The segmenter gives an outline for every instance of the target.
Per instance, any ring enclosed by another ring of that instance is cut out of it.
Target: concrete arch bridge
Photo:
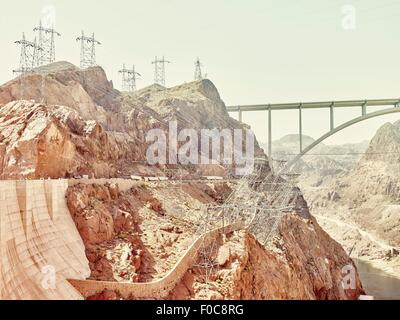
[[[299,153],[290,163],[294,163],[303,156],[319,144],[336,133],[357,123],[376,117],[393,113],[400,112],[400,98],[395,99],[356,100],[350,101],[337,101],[319,102],[297,103],[268,104],[228,106],[227,111],[231,113],[237,112],[239,116],[239,121],[242,122],[242,117],[244,112],[264,111],[268,113],[267,129],[268,133],[268,156],[271,157],[272,153],[272,137],[273,111],[292,110],[298,110],[298,115],[299,149]],[[307,147],[303,149],[303,109],[329,109],[330,127],[328,131]],[[340,108],[360,108],[360,116],[354,118],[336,127],[334,119],[335,111]],[[372,112],[367,112],[369,107],[379,107],[379,110]]]

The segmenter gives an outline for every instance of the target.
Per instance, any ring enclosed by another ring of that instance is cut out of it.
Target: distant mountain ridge
[[[330,214],[345,221],[354,222],[364,230],[372,233],[392,246],[400,247],[400,125],[400,121],[392,123],[386,123],[378,129],[371,141],[365,153],[348,173],[334,179],[322,189],[306,193],[306,199],[310,205],[313,212],[326,215]],[[360,248],[360,255],[367,255],[372,256],[377,254],[374,250],[364,247]],[[333,199],[332,194],[336,194]]]
[[[400,120],[393,123],[387,123],[380,127],[375,135],[372,140],[367,150],[366,155],[362,158],[362,162],[371,161],[381,161],[385,162],[389,164],[400,164]]]
[[[318,186],[329,181],[335,177],[348,173],[353,167],[368,147],[368,140],[362,142],[353,144],[333,145],[320,144],[299,160],[294,170],[302,174],[300,181],[303,186],[309,185]],[[289,160],[299,153],[299,134],[289,134],[277,140],[273,141],[272,147],[273,159],[280,159]],[[317,140],[309,136],[303,134],[303,146],[306,147]],[[265,150],[269,147],[263,143],[263,147]]]

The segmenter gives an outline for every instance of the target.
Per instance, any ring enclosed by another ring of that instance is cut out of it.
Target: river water
[[[391,276],[379,269],[373,267],[367,263],[363,261],[357,259],[353,259],[353,260],[357,267],[364,289],[368,295],[372,295],[377,300],[400,300],[400,279]]]

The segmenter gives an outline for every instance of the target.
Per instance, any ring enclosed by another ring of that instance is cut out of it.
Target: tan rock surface
[[[364,291],[354,268],[356,285],[355,290],[344,290],[341,284],[345,275],[341,270],[347,266],[355,266],[339,244],[335,242],[320,228],[315,219],[302,217],[296,214],[285,215],[280,226],[280,236],[268,247],[264,248],[251,236],[243,232],[235,233],[219,239],[215,259],[215,268],[209,277],[211,281],[205,282],[204,269],[193,265],[169,295],[170,299],[356,299]],[[160,279],[170,271],[193,241],[192,235],[195,229],[192,223],[197,220],[183,214],[189,209],[199,207],[199,200],[206,204],[216,200],[211,198],[199,184],[188,184],[183,188],[159,187],[154,183],[141,190],[132,190],[119,194],[117,202],[113,205],[114,209],[120,201],[129,201],[132,205],[124,209],[134,218],[134,229],[120,234],[115,234],[112,240],[97,244],[95,250],[105,249],[101,255],[105,258],[109,252],[114,259],[107,258],[108,266],[101,273],[89,253],[92,271],[92,279],[109,280],[131,283]],[[133,266],[126,263],[128,258],[140,250],[141,254],[137,277],[124,278],[117,276],[114,270],[124,270],[127,275]],[[137,235],[137,248],[127,250],[125,256],[120,251],[122,234]],[[86,206],[96,214],[101,214],[102,201],[97,200],[103,197],[103,192],[91,194],[91,204]],[[89,186],[83,189],[78,184],[77,188],[70,189],[69,193],[80,198],[85,198],[94,189],[100,186]],[[165,213],[161,215],[146,205],[151,197],[156,197],[162,202]],[[89,297],[92,299],[101,299],[105,297],[103,291]],[[87,253],[94,249],[85,240]],[[145,298],[158,298],[153,295]],[[108,288],[105,282],[102,288]],[[110,242],[114,246],[107,246]]]
[[[46,106],[27,101],[11,102],[0,108],[0,136],[2,145],[0,149],[2,162],[0,178],[5,179],[13,179],[22,177],[37,178],[42,177],[46,178],[75,177],[86,175],[98,177],[111,177],[130,173],[126,170],[134,170],[136,162],[145,152],[145,145],[137,144],[130,136],[106,131],[96,121],[84,121],[75,111],[68,107]],[[130,169],[125,168],[131,163]]]
[[[188,183],[181,187],[167,186],[158,186],[156,182],[139,185],[121,193],[115,185],[78,184],[69,188],[67,195],[67,203],[73,218],[84,242],[92,273],[91,278],[102,280],[141,282],[163,277],[172,267],[191,243],[193,234],[196,228],[189,220],[195,221],[195,215],[187,217],[184,212],[198,208],[205,204],[220,200],[213,188],[231,190],[225,182],[219,182],[212,188],[206,185]],[[124,273],[131,277],[123,277]],[[123,255],[121,251],[128,252]]]
[[[229,116],[215,86],[208,80],[190,83],[169,89],[157,86],[151,86],[132,94],[122,93],[114,89],[101,66],[81,70],[68,62],[58,62],[47,66],[36,69],[34,73],[25,75],[0,86],[0,133],[0,158],[3,169],[2,178],[14,178],[29,175],[33,178],[46,177],[58,178],[92,175],[96,177],[127,177],[140,174],[160,174],[158,167],[145,168],[147,144],[145,140],[147,132],[152,128],[168,129],[168,121],[177,119],[179,128],[210,129],[214,128],[225,129],[246,128]],[[215,165],[200,167],[198,175],[222,175],[226,174],[222,167]],[[256,155],[263,156],[262,151],[256,142]],[[23,162],[24,170],[17,170],[19,160]],[[59,168],[51,167],[52,162],[61,164]],[[196,168],[192,168],[192,173],[196,173]]]
[[[332,241],[328,235],[322,230],[314,219],[308,220],[295,215],[286,215],[282,221],[280,227],[280,235],[269,248],[265,248],[250,235],[245,232],[235,233],[224,239],[219,239],[219,248],[216,254],[216,265],[205,281],[205,270],[197,267],[191,269],[171,293],[170,299],[243,299],[247,300],[258,299],[302,299],[306,300],[323,299],[357,299],[363,292],[361,283],[357,276],[355,289],[344,290],[342,283],[344,275],[341,270],[346,266],[354,266],[352,261],[338,243]]]
[[[400,208],[398,202],[400,198],[400,162],[399,158],[400,146],[400,122],[384,124],[378,131],[370,143],[367,152],[348,174],[337,178],[321,190],[315,190],[305,191],[305,196],[310,204],[312,213],[316,214],[319,221],[332,237],[341,243],[350,254],[354,257],[369,261],[376,266],[385,270],[390,274],[400,277],[400,266],[397,253],[400,247],[400,222],[399,218]]]

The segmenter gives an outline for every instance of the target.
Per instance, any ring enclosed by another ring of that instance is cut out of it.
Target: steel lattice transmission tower
[[[94,32],[91,37],[87,37],[85,36],[83,30],[82,33],[81,37],[77,37],[77,41],[81,41],[80,67],[83,69],[95,66],[96,64],[96,55],[95,46],[97,45],[101,45],[101,43],[95,39],[94,34]]]
[[[118,72],[122,74],[122,90],[130,92],[132,92],[136,91],[136,82],[137,76],[141,76],[140,74],[135,71],[135,66],[133,65],[132,69],[127,69],[124,63],[122,70]]]
[[[17,44],[21,46],[20,61],[19,69],[13,70],[13,73],[21,75],[21,74],[25,74],[32,71],[37,65],[38,58],[39,54],[43,49],[36,44],[36,39],[32,42],[26,40],[25,34],[23,32],[22,39],[15,42]]]
[[[165,64],[167,63],[171,63],[171,62],[167,60],[166,61],[164,57],[161,59],[157,59],[159,58],[155,57],[155,60],[151,63],[155,65],[155,69],[154,78],[155,83],[160,85],[165,86]]]
[[[203,79],[202,69],[201,71],[201,69],[202,65],[199,58],[197,58],[197,60],[195,62],[195,73],[194,77],[195,81],[198,81]]]
[[[40,66],[52,63],[55,61],[55,36],[61,36],[61,34],[54,30],[54,27],[48,28],[43,27],[42,23],[40,20],[39,27],[34,27],[33,31],[38,32],[38,44],[42,50],[38,58],[38,66]]]

